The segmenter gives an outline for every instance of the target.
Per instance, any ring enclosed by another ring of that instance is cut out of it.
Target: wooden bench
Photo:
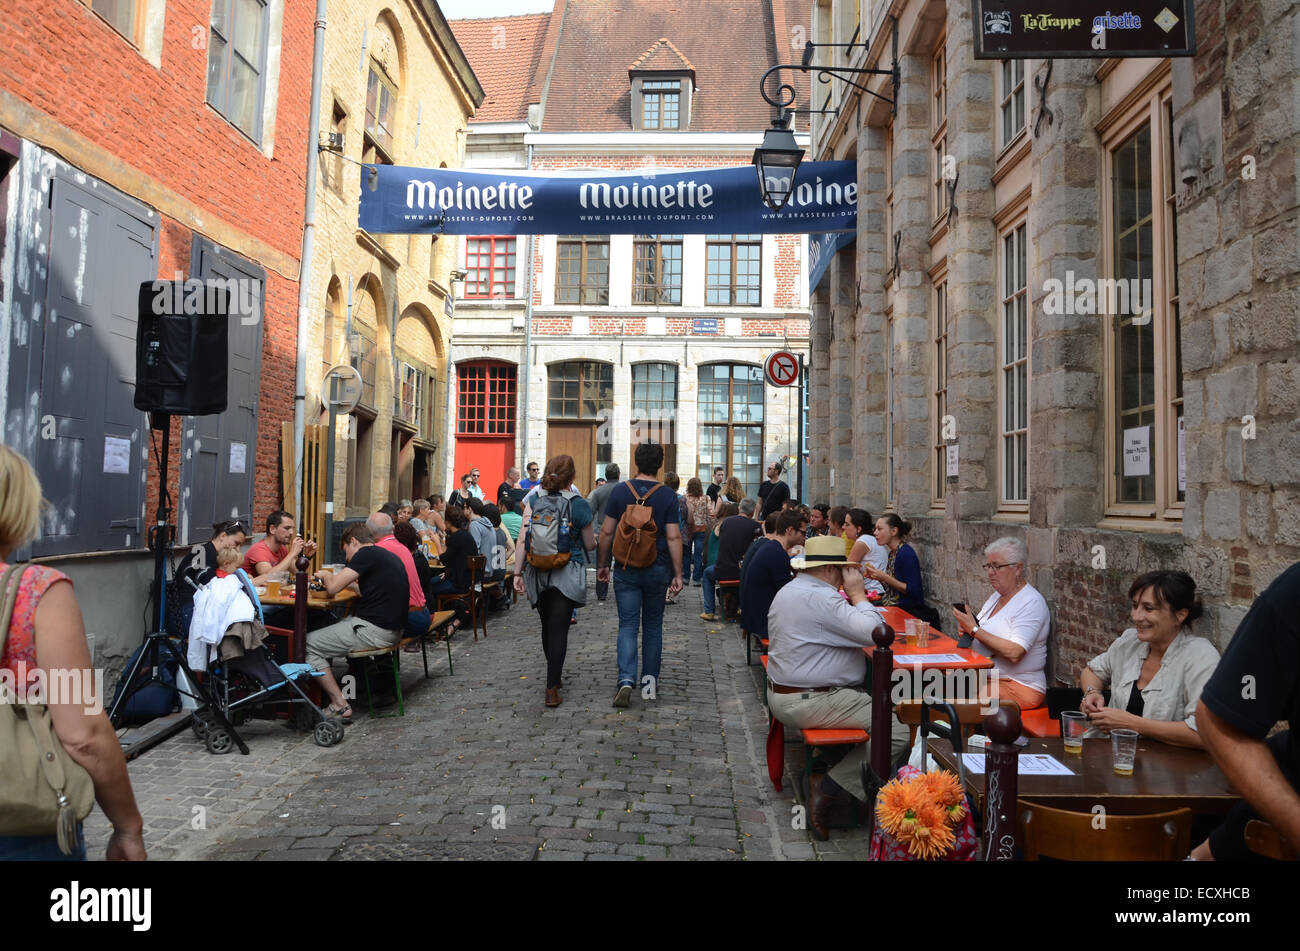
[[[727,580],[715,580],[715,586],[717,590],[717,599],[724,620],[735,619],[739,615],[738,596],[740,582],[738,578]]]
[[[769,643],[769,639],[763,638],[749,631],[742,630],[742,635],[745,641],[746,647],[746,657],[747,665],[752,665],[752,652],[753,642],[756,641],[761,648],[761,655],[766,655]]]
[[[798,731],[805,747],[804,779],[805,801],[807,801],[807,790],[813,771],[813,752],[816,748],[838,746],[849,746],[868,743],[869,735],[866,730],[855,728],[806,728]]]
[[[442,634],[441,638],[445,645],[448,659],[449,675],[454,675],[451,651],[451,639],[455,631],[447,626],[455,615],[455,611],[439,611],[432,614],[429,627],[423,635],[418,638],[424,666],[424,673],[426,680],[430,676],[429,672],[427,654],[427,643],[431,637],[436,641],[438,637],[438,631]],[[407,638],[404,642],[409,643],[412,639]]]
[[[404,716],[404,700],[401,687],[400,674],[400,654],[406,646],[416,643],[419,639],[414,637],[403,637],[390,646],[360,649],[348,652],[347,659],[377,664],[380,658],[387,657],[393,677],[398,704],[398,712],[394,714],[383,714],[379,716]],[[372,717],[376,717],[373,700],[373,692],[368,665],[365,669],[368,714]]]

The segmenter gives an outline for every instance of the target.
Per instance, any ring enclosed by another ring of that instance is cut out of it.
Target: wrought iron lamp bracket
[[[834,113],[838,110],[816,109],[791,109],[796,99],[796,91],[791,83],[783,82],[776,87],[775,97],[768,92],[769,77],[776,75],[779,81],[781,70],[797,71],[806,74],[816,72],[819,83],[829,84],[833,78],[889,104],[893,115],[897,115],[898,94],[901,81],[901,72],[898,62],[898,44],[897,21],[892,20],[893,42],[892,66],[888,69],[832,66],[814,66],[811,62],[817,48],[851,48],[865,45],[861,43],[806,43],[800,64],[779,64],[767,70],[760,81],[760,92],[765,100],[774,107],[801,115]],[[849,77],[866,75],[884,75],[892,78],[892,96],[884,96]]]

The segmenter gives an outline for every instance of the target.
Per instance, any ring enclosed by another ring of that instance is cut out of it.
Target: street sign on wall
[[[1118,7],[1109,0],[972,0],[976,59],[1121,58],[1191,56],[1195,54],[1194,0],[1129,0]]]
[[[767,382],[772,385],[780,387],[787,387],[797,383],[799,375],[799,359],[797,355],[787,351],[777,351],[769,355],[764,364],[764,371]]]

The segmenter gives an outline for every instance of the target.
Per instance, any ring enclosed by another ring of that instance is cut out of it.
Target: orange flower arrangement
[[[960,785],[951,773],[936,772],[893,779],[881,789],[877,799],[877,815],[882,829],[907,847],[912,856],[919,859],[938,859],[954,847],[956,839],[955,828],[965,816],[964,798]]]

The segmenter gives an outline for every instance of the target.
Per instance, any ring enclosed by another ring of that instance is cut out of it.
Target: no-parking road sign
[[[767,358],[764,365],[764,371],[767,382],[774,386],[785,387],[793,385],[798,382],[800,361],[796,354],[786,351],[776,351]]]

